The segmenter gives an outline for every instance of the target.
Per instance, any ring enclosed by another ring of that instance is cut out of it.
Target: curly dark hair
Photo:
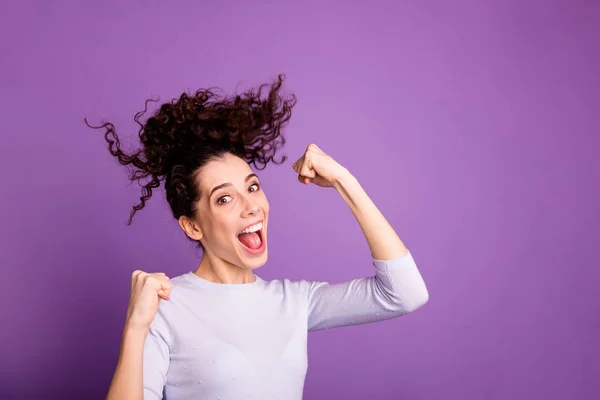
[[[286,143],[281,129],[289,120],[297,98],[292,94],[283,99],[279,92],[284,80],[283,74],[270,84],[263,84],[240,95],[230,96],[218,96],[213,89],[200,89],[192,94],[183,93],[180,97],[164,104],[142,124],[139,119],[148,111],[148,103],[158,101],[152,99],[146,100],[144,109],[135,115],[134,120],[140,126],[139,133],[142,148],[128,155],[122,149],[113,123],[106,122],[99,126],[92,126],[84,119],[88,127],[95,129],[104,129],[109,151],[121,164],[131,168],[130,181],[137,181],[142,187],[141,203],[134,205],[126,224],[130,225],[136,212],[142,209],[164,179],[167,199],[175,219],[185,216],[193,218],[200,195],[196,174],[206,163],[227,153],[238,156],[262,171],[270,161],[279,165],[288,158],[284,155],[279,162],[274,159],[276,151]],[[267,95],[263,98],[264,89],[268,89]]]

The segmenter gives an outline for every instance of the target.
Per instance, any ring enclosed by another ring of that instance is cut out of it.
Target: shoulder
[[[190,286],[191,282],[190,281],[190,276],[191,272],[186,272],[188,273],[181,274],[171,278],[171,282],[173,286],[173,288],[181,288],[185,286]]]
[[[175,311],[182,302],[186,302],[190,298],[197,294],[191,281],[189,275],[191,273],[185,273],[169,279],[172,285],[170,296],[170,300],[160,300],[159,311],[165,315],[165,316]]]

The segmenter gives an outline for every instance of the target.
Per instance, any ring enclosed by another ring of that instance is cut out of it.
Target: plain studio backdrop
[[[141,193],[107,150],[102,133],[84,125],[112,121],[128,146],[134,145],[138,129],[132,118],[148,97],[168,101],[186,91],[217,85],[227,93],[240,92],[286,73],[285,92],[297,94],[298,102],[286,131],[285,163],[259,172],[271,205],[268,263],[257,272],[265,279],[289,278],[338,282],[373,274],[368,247],[352,214],[336,191],[298,184],[291,165],[313,141],[350,170],[357,178],[412,251],[430,291],[430,303],[413,314],[381,323],[310,333],[305,399],[600,399],[599,225],[600,5],[594,1],[266,1],[3,1],[0,17],[0,264],[1,268],[0,395],[2,399],[100,399],[105,396],[116,363],[133,269],[164,271],[172,277],[195,269],[199,256],[171,216],[161,189],[128,228],[125,221]]]

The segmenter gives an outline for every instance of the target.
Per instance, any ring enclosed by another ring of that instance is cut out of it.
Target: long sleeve
[[[152,322],[144,345],[143,362],[143,386],[144,400],[161,400],[163,397],[163,389],[166,383],[166,375],[169,367],[170,359],[169,350],[172,339],[171,331],[166,319],[165,310],[162,303]]]
[[[314,282],[310,284],[308,291],[308,330],[312,331],[337,327],[369,323],[399,317],[415,310],[425,304],[429,297],[427,289],[410,251],[406,256],[390,260],[373,260],[376,275],[357,279],[342,283],[332,284],[325,282]]]

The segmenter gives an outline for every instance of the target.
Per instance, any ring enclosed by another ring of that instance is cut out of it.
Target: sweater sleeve
[[[171,329],[166,318],[166,311],[164,305],[168,305],[161,301],[161,305],[158,310],[152,322],[147,336],[145,341],[143,355],[143,388],[144,400],[159,400],[163,399],[163,389],[166,383],[166,377],[170,361],[170,345],[172,341]]]
[[[426,303],[429,297],[427,289],[411,253],[399,258],[388,260],[380,260],[372,259],[375,270],[374,276],[360,278],[342,283],[330,284],[326,282],[311,282],[308,291],[308,330],[313,331],[351,325],[363,324],[390,319],[404,315],[417,309]]]

